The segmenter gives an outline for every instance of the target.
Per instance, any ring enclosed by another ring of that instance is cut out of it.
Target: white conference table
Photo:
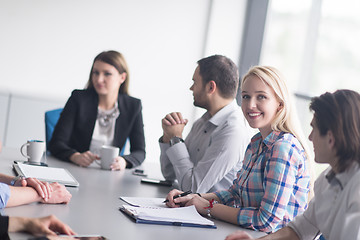
[[[12,216],[39,217],[53,214],[66,223],[78,234],[95,234],[102,235],[109,239],[140,239],[144,240],[149,239],[170,239],[174,240],[198,238],[205,239],[223,239],[229,234],[240,229],[246,231],[254,237],[259,237],[264,235],[264,233],[244,229],[234,225],[217,220],[211,219],[217,224],[217,229],[198,228],[145,224],[139,224],[134,222],[117,209],[124,204],[119,198],[120,196],[133,197],[165,197],[171,187],[146,184],[140,182],[142,177],[133,175],[132,173],[133,169],[127,169],[124,171],[109,171],[103,170],[96,166],[85,168],[77,166],[75,164],[64,162],[48,156],[46,161],[50,167],[59,167],[68,169],[71,174],[79,181],[80,186],[76,188],[72,187],[67,188],[72,195],[72,198],[69,204],[46,204],[36,203],[3,209],[1,214]],[[25,160],[18,149],[8,148],[4,148],[0,156],[0,171],[5,174],[14,175],[12,165],[14,160]],[[145,163],[140,168],[145,170],[149,177],[157,178],[161,178],[160,167],[157,163]],[[22,233],[11,233],[9,238],[18,240],[23,239],[27,239],[30,235]]]

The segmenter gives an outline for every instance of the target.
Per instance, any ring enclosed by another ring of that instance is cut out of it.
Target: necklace
[[[97,118],[100,126],[103,127],[108,127],[109,125],[113,120],[115,118],[119,115],[119,110],[118,112],[117,103],[114,108],[109,111],[101,111],[99,108]]]

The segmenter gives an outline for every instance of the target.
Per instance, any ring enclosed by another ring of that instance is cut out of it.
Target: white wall
[[[215,0],[211,12],[210,33],[206,31],[210,0],[96,0],[64,0],[60,1],[38,0],[0,0],[0,73],[0,91],[18,95],[31,96],[43,99],[50,99],[50,102],[65,102],[74,88],[83,88],[88,78],[93,58],[102,51],[112,49],[122,52],[128,61],[131,76],[130,83],[130,92],[132,96],[142,99],[148,161],[157,161],[159,154],[157,141],[162,133],[160,120],[169,111],[181,111],[185,117],[195,116],[192,104],[192,95],[189,88],[192,83],[192,75],[198,60],[206,55],[216,53],[230,56],[236,63],[239,55],[240,38],[242,27],[242,18],[245,1],[229,0],[223,1]],[[11,135],[23,143],[24,134],[17,132],[7,133]],[[43,117],[40,122],[38,126],[43,126]],[[11,145],[20,144],[12,141]],[[1,106],[1,114],[5,111]]]
[[[39,97],[19,95],[11,94],[9,101],[9,107],[8,120],[4,143],[8,146],[19,148],[20,145],[24,144],[27,140],[32,139],[41,140],[45,141],[44,113],[48,110],[58,108],[62,106],[62,102],[43,98]]]
[[[1,110],[0,119],[0,141],[4,142],[5,138],[6,130],[7,119],[9,100],[9,93],[6,93],[0,92],[0,112]]]

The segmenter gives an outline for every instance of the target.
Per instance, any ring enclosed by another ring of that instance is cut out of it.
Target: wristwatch
[[[22,176],[17,176],[15,177],[11,180],[10,185],[13,186],[15,185],[16,181],[23,178]]]
[[[176,136],[174,138],[173,136],[170,140],[170,146],[172,146],[180,142],[184,142],[185,141],[181,138]]]

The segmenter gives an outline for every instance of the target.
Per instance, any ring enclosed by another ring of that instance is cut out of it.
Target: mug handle
[[[31,158],[23,153],[23,149],[24,147],[29,145],[29,143],[25,143],[21,146],[20,150],[21,154],[26,158],[28,159]]]
[[[101,159],[95,159],[94,162],[100,166],[101,166]]]

